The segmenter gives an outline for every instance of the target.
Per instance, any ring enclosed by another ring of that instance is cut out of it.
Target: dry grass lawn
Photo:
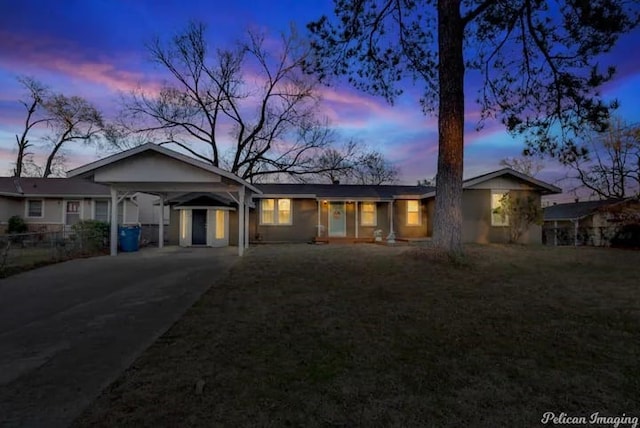
[[[76,426],[150,426],[154,427],[215,426],[317,426],[524,427],[539,426],[543,412],[578,414],[640,415],[640,252],[582,248],[527,248],[515,246],[470,246],[465,261],[454,264],[428,249],[409,247],[390,248],[363,244],[354,246],[287,245],[254,247],[223,283],[217,284],[176,324],[150,348],[76,421]],[[203,392],[196,391],[198,382],[204,381]]]

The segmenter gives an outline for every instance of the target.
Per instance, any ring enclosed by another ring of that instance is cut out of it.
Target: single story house
[[[110,209],[110,194],[107,186],[80,179],[58,178],[0,177],[0,223],[3,233],[6,229],[8,220],[11,216],[19,216],[23,218],[30,232],[55,232],[64,231],[79,221],[91,219],[95,220],[108,221]],[[135,198],[129,197],[118,202],[118,224],[138,224],[138,208]]]
[[[254,208],[249,212],[249,241],[266,243],[289,242],[372,241],[376,238],[412,241],[430,238],[433,233],[433,214],[435,206],[435,188],[427,186],[384,185],[314,184],[286,184],[254,184],[260,192],[253,195]],[[517,195],[533,195],[538,205],[542,194],[559,193],[560,189],[509,169],[504,169],[464,181],[463,197],[463,238],[465,242],[489,243],[508,242],[509,219],[494,213],[503,195],[508,192]],[[201,193],[191,193],[167,201],[172,206],[168,238],[170,244],[187,246],[194,245],[221,246],[237,243],[237,234],[226,235],[218,231],[222,240],[214,238],[214,228],[223,221],[231,222],[233,232],[237,226],[236,205],[230,197]],[[532,224],[521,242],[541,244],[541,226]]]
[[[614,237],[620,225],[627,220],[640,221],[640,202],[634,198],[626,199],[611,199],[588,201],[578,201],[571,203],[556,204],[544,208],[544,223],[543,230],[544,242],[548,245],[575,245],[608,246],[612,237]]]
[[[149,143],[86,165],[69,172],[69,176],[109,186],[112,200],[129,193],[142,192],[158,196],[159,237],[164,235],[165,206],[169,205],[168,243],[184,246],[215,246],[238,245],[240,255],[250,242],[299,242],[337,240],[371,240],[375,237],[410,240],[430,238],[433,233],[433,216],[436,195],[435,188],[426,186],[317,184],[252,184],[227,171],[169,149]],[[562,192],[559,188],[510,169],[506,168],[466,180],[463,184],[463,238],[465,242],[508,242],[509,219],[495,214],[504,193],[533,196],[538,203],[542,195]],[[541,243],[541,226],[532,225],[522,238],[522,243]]]

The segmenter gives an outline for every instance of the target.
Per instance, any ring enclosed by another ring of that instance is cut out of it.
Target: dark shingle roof
[[[394,185],[361,185],[339,184],[288,184],[256,184],[255,186],[266,195],[314,195],[319,198],[354,198],[391,199],[395,196],[409,196],[413,195],[418,196],[434,190],[435,188],[426,186]]]
[[[0,192],[17,196],[110,196],[110,190],[108,186],[95,183],[84,179],[64,178],[41,178],[23,177],[19,178],[11,177],[0,177]]]
[[[543,209],[545,221],[579,219],[589,215],[598,208],[603,206],[615,204],[620,202],[620,199],[611,199],[607,200],[602,200],[578,202],[552,205]]]

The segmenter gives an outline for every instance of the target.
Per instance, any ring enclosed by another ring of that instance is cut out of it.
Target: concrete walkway
[[[71,261],[31,271],[0,281],[0,427],[65,427],[145,349],[163,333],[214,283],[226,275],[233,263],[239,260],[236,248],[204,249],[188,249],[169,247],[162,249],[147,249],[140,252]]]

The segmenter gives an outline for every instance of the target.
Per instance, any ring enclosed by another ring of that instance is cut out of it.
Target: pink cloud
[[[0,59],[0,67],[10,70],[14,70],[17,74],[31,74],[31,70],[44,70],[50,72],[59,73],[70,78],[105,87],[112,91],[122,91],[127,92],[142,86],[147,91],[156,93],[161,85],[158,78],[150,78],[147,73],[129,71],[118,66],[118,64],[131,62],[133,58],[122,54],[117,57],[107,59],[88,60],[83,57],[81,50],[65,41],[59,40],[51,40],[43,37],[35,39],[22,38],[18,35],[6,32],[0,32],[0,52],[4,52]]]

